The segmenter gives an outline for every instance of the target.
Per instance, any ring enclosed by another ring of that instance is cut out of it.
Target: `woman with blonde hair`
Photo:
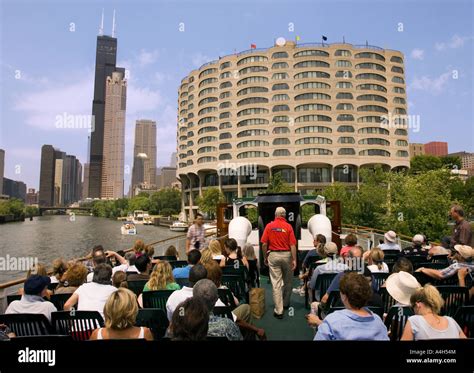
[[[410,300],[411,305],[415,312],[414,316],[409,317],[404,330],[401,340],[416,340],[439,339],[452,339],[467,338],[455,320],[448,316],[441,316],[440,314],[444,301],[438,290],[430,284],[426,284],[424,287],[420,287],[411,295]]]
[[[200,264],[204,265],[211,262],[214,262],[213,255],[212,251],[208,248],[205,248],[201,253],[201,255]]]
[[[387,265],[384,261],[384,252],[378,247],[376,247],[371,250],[370,251],[368,255],[368,269],[373,273],[389,273],[389,269]]]
[[[244,258],[246,258],[249,265],[249,286],[252,288],[256,287],[260,287],[258,264],[253,245],[250,243],[246,243],[243,248],[243,254]]]
[[[168,261],[159,261],[155,266],[150,276],[149,281],[145,285],[143,291],[168,290],[179,290],[180,286],[175,282],[172,272],[172,268]]]
[[[140,339],[153,340],[153,336],[149,328],[135,326],[138,309],[137,299],[135,294],[126,288],[120,288],[110,295],[104,307],[104,311],[105,327],[96,329],[91,335],[90,340],[107,339]]]
[[[221,260],[224,258],[224,254],[223,256],[221,245],[219,241],[214,239],[215,240],[211,240],[208,246],[208,248],[212,253],[212,259],[217,260]]]

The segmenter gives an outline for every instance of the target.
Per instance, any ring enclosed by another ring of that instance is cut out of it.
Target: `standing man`
[[[285,220],[286,210],[282,207],[277,207],[275,211],[275,220],[267,224],[261,239],[263,254],[265,260],[265,264],[269,266],[270,276],[273,290],[274,310],[274,318],[283,319],[283,309],[289,308],[292,286],[293,272],[296,267],[296,238],[292,226]]]
[[[451,217],[455,220],[455,224],[452,235],[451,240],[451,247],[454,247],[456,245],[464,245],[471,246],[472,234],[471,227],[468,221],[464,220],[464,212],[461,206],[455,205],[451,208],[450,213]]]
[[[188,230],[186,240],[186,255],[190,251],[195,249],[198,250],[203,250],[205,243],[205,231],[203,225],[204,222],[202,214],[197,213],[194,223]]]

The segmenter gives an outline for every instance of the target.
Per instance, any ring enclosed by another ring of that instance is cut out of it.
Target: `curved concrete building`
[[[178,142],[178,160],[177,175],[183,187],[183,209],[188,215],[196,211],[195,199],[208,187],[220,187],[229,202],[235,197],[251,197],[266,189],[269,177],[277,172],[298,191],[304,193],[320,189],[336,181],[357,185],[359,168],[380,164],[387,169],[409,168],[408,123],[404,71],[404,58],[401,52],[365,45],[308,43],[303,45],[287,41],[268,49],[254,49],[223,57],[218,60],[207,63],[184,78],[179,89],[177,138]]]

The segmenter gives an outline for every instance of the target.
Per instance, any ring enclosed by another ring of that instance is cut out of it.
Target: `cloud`
[[[415,59],[416,60],[423,60],[424,58],[424,50],[416,48],[412,50],[411,54],[411,58]]]
[[[209,57],[205,55],[200,52],[197,52],[199,53],[193,55],[191,59],[193,67],[198,68],[203,65],[203,64],[211,61],[212,59]]]
[[[429,92],[434,94],[438,94],[443,91],[452,75],[452,72],[446,72],[437,77],[433,78],[426,76],[422,76],[421,78],[415,77],[413,81],[409,87],[411,89],[424,91]]]
[[[137,58],[137,62],[140,67],[143,67],[154,63],[158,60],[159,54],[157,50],[149,51],[142,49],[138,55]]]
[[[466,42],[473,39],[473,37],[465,36],[460,36],[456,34],[447,42],[437,42],[435,45],[436,50],[441,51],[443,51],[447,49],[455,49],[463,47]]]

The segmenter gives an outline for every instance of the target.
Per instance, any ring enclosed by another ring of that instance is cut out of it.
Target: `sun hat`
[[[463,258],[468,259],[474,256],[474,249],[467,245],[455,245],[454,248],[454,250],[458,252]]]
[[[416,279],[416,278],[407,272],[401,271],[402,272],[395,273],[389,276],[386,281],[386,287],[389,294],[399,303],[405,305],[409,305],[411,296],[417,289],[421,287],[420,283]]]
[[[395,232],[390,230],[384,234],[385,239],[390,242],[394,243],[396,240],[396,234]]]
[[[412,239],[412,242],[415,243],[423,243],[424,241],[424,236],[420,234],[416,234]]]
[[[324,252],[327,254],[336,254],[338,253],[338,249],[337,245],[333,242],[327,242],[324,247]]]

